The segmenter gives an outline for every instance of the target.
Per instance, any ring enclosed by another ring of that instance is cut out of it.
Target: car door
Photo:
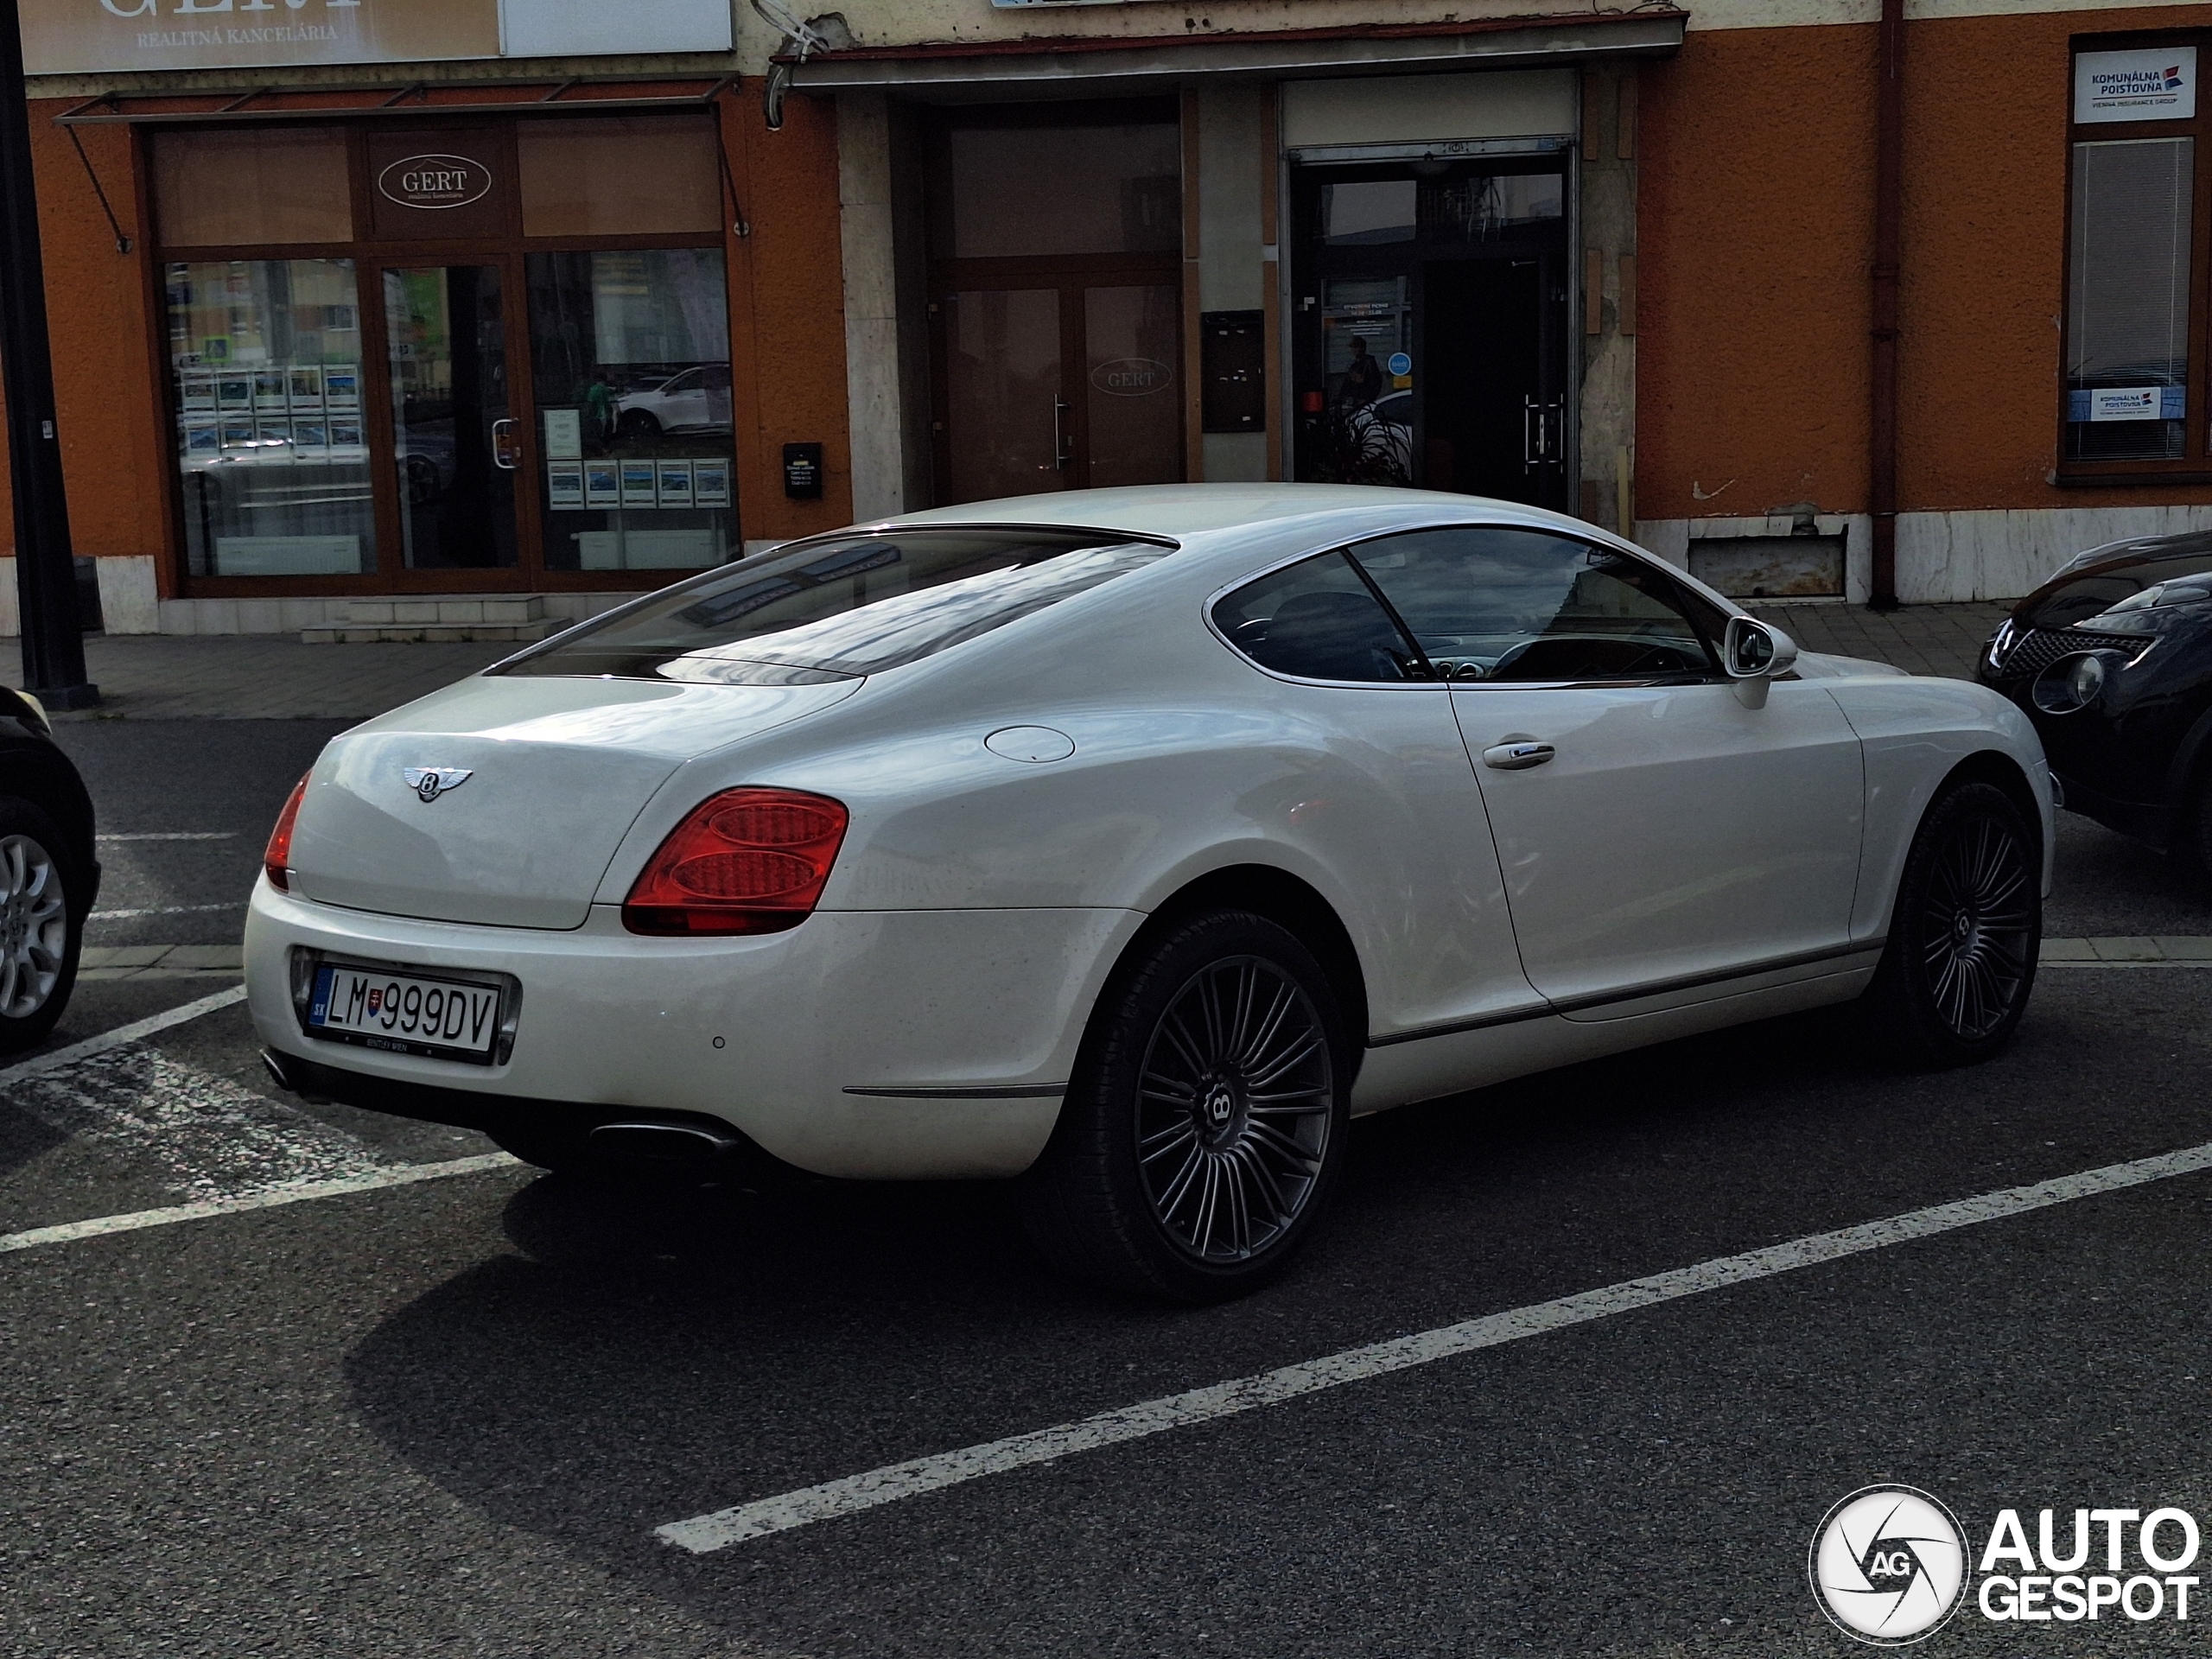
[[[659,417],[665,427],[672,430],[698,428],[708,424],[709,407],[703,370],[695,367],[671,378],[664,388]]]
[[[1365,973],[1370,1042],[1384,1046],[1523,1015],[1542,1006],[1521,969],[1495,850],[1447,692],[1342,551],[1331,551],[1268,571],[1218,598],[1211,620],[1230,645],[1278,682],[1267,690],[1272,721],[1281,731],[1303,733],[1295,798],[1284,810],[1254,796],[1242,805],[1258,822],[1279,818],[1285,837],[1331,876]]]
[[[1863,766],[1859,739],[1834,699],[1816,683],[1785,679],[1756,708],[1720,673],[1716,654],[1725,613],[1656,564],[1553,531],[1503,526],[1459,526],[1376,538],[1351,550],[1446,682],[1496,840],[1522,963],[1532,984],[1564,1013],[1599,1019],[1731,993],[1746,975],[1826,972],[1851,950],[1850,927],[1864,817]]]

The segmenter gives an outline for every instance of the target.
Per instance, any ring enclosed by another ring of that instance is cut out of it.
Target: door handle
[[[1063,425],[1063,416],[1071,409],[1071,404],[1056,397],[1054,403],[1054,440],[1053,444],[1056,468],[1064,469],[1071,464],[1073,457],[1067,450]]]
[[[1504,770],[1524,770],[1548,763],[1555,757],[1555,747],[1550,744],[1530,741],[1514,741],[1487,747],[1482,753],[1483,763],[1492,768]]]
[[[499,418],[493,423],[491,431],[494,462],[501,468],[512,471],[516,469],[518,464],[518,421],[513,418]]]

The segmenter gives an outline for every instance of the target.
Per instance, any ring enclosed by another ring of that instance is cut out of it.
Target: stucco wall
[[[1869,264],[1872,259],[1874,30],[1847,26],[1693,30],[1677,60],[1644,71],[1637,511],[1647,519],[1755,514],[1808,499],[1827,513],[1861,512],[1867,505]],[[2202,6],[1922,18],[1909,25],[1901,307],[1900,505],[1906,512],[2059,510],[2212,502],[2212,491],[2158,483],[2089,490],[2054,486],[2064,245],[2069,39],[2075,33],[2203,26]]]

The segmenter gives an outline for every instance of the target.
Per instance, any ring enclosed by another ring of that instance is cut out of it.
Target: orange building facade
[[[70,34],[97,0],[26,0],[47,282],[74,546],[110,632],[523,638],[767,543],[937,503],[1122,482],[1341,479],[1533,500],[1605,524],[1745,598],[1865,601],[1873,582],[1878,0],[1761,0],[1567,15],[1301,0],[1227,0],[1200,18],[1154,3],[858,0],[786,37],[719,0],[676,0],[649,52],[575,6],[350,9],[308,48],[234,24]],[[1903,29],[1893,587],[1905,602],[2010,597],[2097,542],[2212,523],[2212,175],[2196,90],[2203,9],[1914,0]],[[405,55],[434,17],[441,57]]]

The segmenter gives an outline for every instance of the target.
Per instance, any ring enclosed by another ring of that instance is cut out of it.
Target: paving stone
[[[2090,941],[2099,960],[2110,962],[2144,961],[2161,961],[2166,959],[2164,952],[2151,938],[2098,938]]]
[[[2159,936],[2153,938],[2152,942],[2163,953],[2166,959],[2212,961],[2212,938]]]
[[[2099,959],[2092,941],[2086,938],[2045,938],[2041,942],[2039,959],[2044,962],[2093,962]]]

